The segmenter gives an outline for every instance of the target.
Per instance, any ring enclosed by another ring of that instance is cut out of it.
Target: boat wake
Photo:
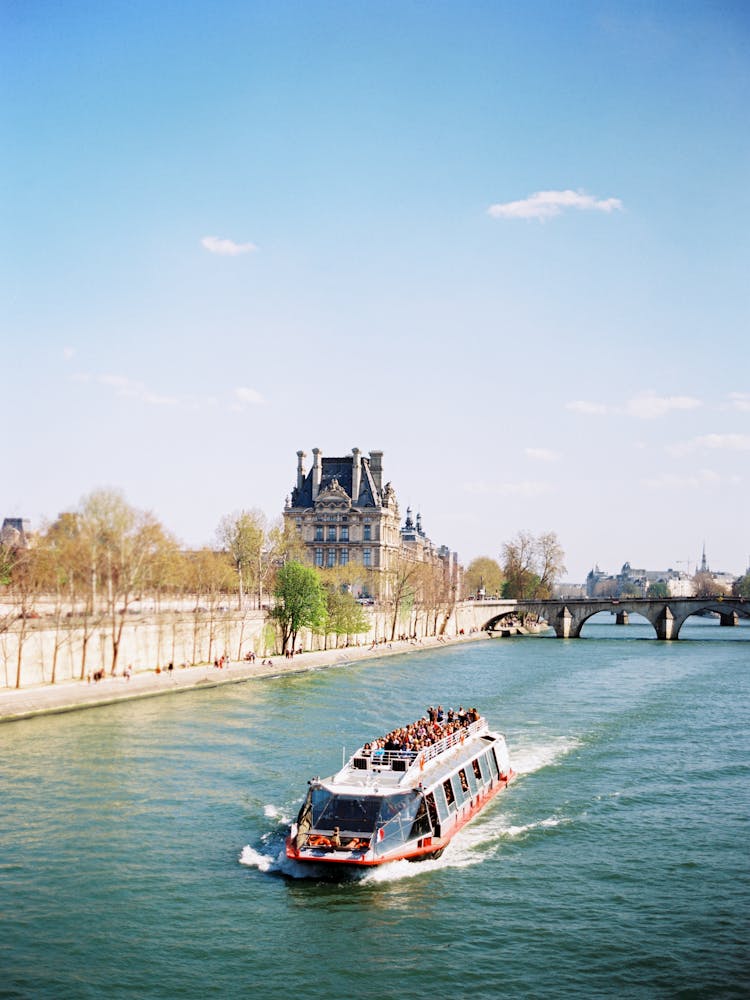
[[[238,863],[263,873],[294,879],[332,880],[372,884],[410,879],[430,872],[476,865],[496,855],[510,841],[522,839],[534,831],[552,829],[568,821],[563,817],[552,816],[524,824],[512,823],[503,807],[505,793],[496,799],[487,810],[457,833],[440,858],[413,863],[405,860],[394,861],[372,868],[331,870],[331,866],[296,862],[285,855],[285,837],[291,821],[282,809],[269,803],[263,809],[266,819],[274,822],[274,827],[262,835],[260,846],[245,845],[240,855]],[[560,738],[541,745],[518,746],[513,752],[513,764],[518,780],[556,763],[580,745],[577,739]]]

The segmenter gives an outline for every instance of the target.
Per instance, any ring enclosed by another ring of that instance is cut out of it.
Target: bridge
[[[627,624],[631,613],[641,615],[653,625],[658,639],[676,640],[684,623],[690,616],[703,612],[718,614],[722,626],[738,626],[740,617],[750,618],[750,602],[742,598],[715,595],[710,597],[668,598],[573,599],[532,601],[474,601],[474,619],[483,621],[482,630],[491,632],[504,631],[510,618],[524,620],[528,615],[546,621],[558,638],[580,638],[582,627],[589,618],[600,612],[615,613],[618,624]]]

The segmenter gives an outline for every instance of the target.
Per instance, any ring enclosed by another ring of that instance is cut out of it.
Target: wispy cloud
[[[75,354],[75,349],[70,346],[65,346],[63,349],[63,358],[66,362],[71,361]]]
[[[700,450],[715,451],[726,451],[735,452],[750,451],[750,434],[732,433],[712,433],[698,436],[690,440],[671,446],[667,449],[668,453],[675,457],[680,457]]]
[[[713,470],[703,469],[684,475],[671,474],[667,473],[659,477],[642,479],[642,485],[647,488],[655,490],[669,490],[686,491],[710,488],[727,485],[736,485],[741,482],[741,477],[734,475],[727,477],[723,477]]]
[[[622,210],[623,205],[620,199],[611,197],[603,199],[584,193],[586,192],[569,190],[553,190],[536,192],[522,200],[493,204],[487,210],[491,217],[501,219],[534,219],[543,220],[556,216],[569,209],[609,213]]]
[[[702,404],[700,400],[690,396],[658,396],[652,392],[644,392],[631,399],[626,403],[625,412],[629,415],[642,419],[655,419],[675,410],[683,411],[699,408]]]
[[[116,395],[133,399],[156,405],[176,405],[179,401],[177,397],[156,392],[149,388],[144,382],[120,375],[114,374],[104,374],[90,375],[78,373],[74,378],[79,381],[96,383],[113,389]]]
[[[605,415],[612,409],[605,404],[596,402],[580,400],[575,400],[565,404],[565,409],[584,415]]]
[[[745,393],[733,392],[728,395],[730,409],[731,408],[743,412],[750,412],[750,393]]]
[[[697,409],[703,405],[701,400],[688,396],[659,396],[650,390],[634,396],[621,405],[591,401],[577,400],[566,403],[565,409],[584,415],[598,415],[619,414],[643,420],[657,419],[673,411],[683,411]]]
[[[218,409],[222,404],[235,412],[240,412],[250,405],[256,405],[266,402],[260,392],[248,387],[237,387],[229,393],[192,395],[186,394],[175,395],[156,391],[145,383],[123,375],[109,373],[97,374],[79,372],[71,376],[72,381],[103,386],[113,391],[116,396],[156,406],[172,406],[190,410],[207,409]]]
[[[249,405],[253,406],[263,404],[265,401],[263,397],[257,390],[247,387],[241,387],[234,388],[233,395],[233,402],[231,408],[236,412],[241,412]]]
[[[204,248],[211,253],[226,256],[237,256],[257,251],[257,246],[251,242],[242,243],[238,243],[230,239],[213,236],[206,236],[201,239],[201,243]]]
[[[551,492],[552,487],[549,483],[534,481],[528,481],[497,483],[489,483],[485,481],[468,482],[464,487],[465,491],[471,494],[481,496],[494,496],[534,498]]]
[[[552,463],[560,461],[562,456],[561,453],[545,448],[532,448],[530,447],[525,449],[525,454],[531,459],[543,462]]]

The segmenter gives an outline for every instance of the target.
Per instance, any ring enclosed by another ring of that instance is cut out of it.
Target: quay
[[[0,723],[109,705],[121,702],[180,693],[257,680],[290,676],[310,671],[417,652],[488,639],[487,633],[476,633],[453,637],[426,637],[419,641],[399,640],[367,646],[355,646],[296,654],[290,659],[278,656],[252,662],[231,662],[220,669],[207,664],[177,668],[172,671],[138,671],[128,679],[121,675],[105,677],[99,681],[72,680],[55,684],[42,684],[20,689],[0,688]]]

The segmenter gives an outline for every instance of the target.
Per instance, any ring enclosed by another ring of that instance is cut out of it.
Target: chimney
[[[361,479],[361,454],[359,448],[352,448],[353,455],[352,478],[352,497],[351,495],[352,504],[356,504],[359,496]]]
[[[297,452],[298,461],[297,470],[297,489],[301,490],[303,486],[306,473],[305,468],[305,463],[306,453],[301,450]]]
[[[314,502],[317,498],[320,487],[322,475],[322,459],[321,450],[317,447],[312,449],[313,455],[312,480],[312,498]]]
[[[382,491],[382,461],[383,451],[370,451],[370,469],[376,488],[380,494]]]

